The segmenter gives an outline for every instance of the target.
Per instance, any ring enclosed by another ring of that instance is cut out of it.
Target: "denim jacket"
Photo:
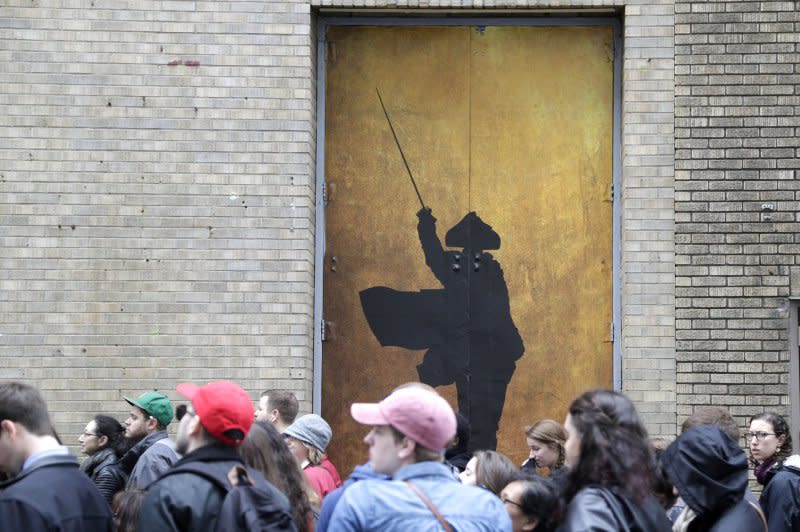
[[[442,527],[435,516],[422,500],[404,481],[409,479],[425,493],[452,527],[460,532],[511,532],[510,519],[500,499],[486,489],[464,485],[455,480],[446,465],[433,462],[420,462],[403,467],[395,473],[392,481],[376,480],[364,480],[351,485],[344,493],[332,516],[329,529],[337,531],[424,532],[442,531]]]

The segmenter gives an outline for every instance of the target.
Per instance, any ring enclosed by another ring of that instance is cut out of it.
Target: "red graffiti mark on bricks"
[[[200,62],[196,60],[183,60],[177,59],[179,60],[173,60],[166,64],[169,66],[177,66],[181,65],[189,67],[198,67],[200,64]]]

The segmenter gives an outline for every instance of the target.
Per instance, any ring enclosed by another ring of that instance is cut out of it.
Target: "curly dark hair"
[[[568,502],[583,488],[592,484],[613,487],[638,502],[642,502],[651,494],[655,479],[655,462],[649,446],[647,432],[632,402],[624,394],[607,390],[592,390],[586,392],[573,401],[569,410],[572,425],[580,437],[580,456],[576,465],[572,463],[563,488],[564,502]]]
[[[304,475],[284,441],[282,436],[270,423],[258,421],[252,425],[247,437],[239,449],[239,453],[246,464],[262,472],[267,480],[271,483],[288,498],[296,525],[299,532],[307,532],[309,528],[309,519],[312,514],[311,503],[306,489],[307,483]]]
[[[761,420],[771,424],[775,433],[776,437],[785,436],[784,442],[776,451],[773,457],[777,463],[782,464],[785,459],[791,456],[793,448],[792,439],[789,426],[787,422],[783,416],[775,412],[765,412],[760,414],[755,415],[750,418],[750,425],[754,421]],[[747,442],[749,459],[751,465],[758,465],[758,463],[752,456],[749,450],[749,442]]]

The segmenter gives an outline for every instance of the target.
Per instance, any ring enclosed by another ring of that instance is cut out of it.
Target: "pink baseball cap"
[[[420,388],[402,388],[392,393],[379,403],[355,403],[351,405],[351,415],[357,422],[367,425],[391,425],[403,434],[423,447],[436,451],[444,449],[448,443],[456,435],[456,418],[453,410],[447,401],[436,393]]]
[[[201,424],[211,436],[226,445],[237,447],[242,444],[249,431],[254,419],[254,409],[247,392],[234,383],[227,381],[216,381],[200,387],[190,383],[182,383],[177,386],[178,393],[191,400],[195,411],[199,417]]]

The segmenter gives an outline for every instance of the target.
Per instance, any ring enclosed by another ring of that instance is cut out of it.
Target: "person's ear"
[[[18,429],[16,425],[13,421],[7,419],[3,419],[0,423],[0,438],[3,434],[7,434],[12,437],[16,436],[18,432]]]
[[[270,413],[272,423],[276,422],[280,417],[280,413],[277,409],[273,409]]]
[[[194,415],[189,421],[188,434],[196,436],[200,433],[201,427],[200,419],[198,415]]]
[[[785,434],[781,434],[777,439],[778,443],[778,449],[782,448],[784,445],[786,441],[786,436]]]
[[[538,525],[540,521],[538,517],[527,517],[526,522],[522,524],[522,531],[533,531]]]
[[[404,436],[400,444],[400,448],[398,450],[398,458],[403,459],[413,457],[417,443],[409,438]]]
[[[153,431],[157,428],[158,424],[158,420],[152,416],[148,415],[145,425],[148,431]]]
[[[106,446],[109,442],[109,440],[108,436],[104,435],[98,437],[98,443],[101,448]]]

